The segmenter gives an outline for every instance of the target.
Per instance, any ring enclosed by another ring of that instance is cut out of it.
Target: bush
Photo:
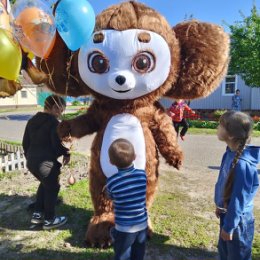
[[[189,126],[192,128],[199,128],[216,129],[218,127],[219,123],[216,121],[199,120],[188,120]],[[260,131],[260,121],[256,122],[255,123],[253,129],[259,131]]]
[[[216,129],[218,125],[218,122],[214,121],[197,120],[189,120],[189,123],[190,127],[199,128],[203,128]]]
[[[80,101],[76,100],[75,99],[72,103],[72,106],[81,106],[82,105]]]
[[[260,131],[260,121],[256,122],[255,122],[254,126],[254,130],[256,130]]]
[[[220,117],[226,112],[228,111],[226,110],[215,110],[213,113],[213,114],[217,121],[218,120],[219,120]]]
[[[63,120],[67,120],[72,119],[78,116],[80,116],[80,115],[85,113],[87,111],[85,110],[80,110],[82,109],[79,110],[76,112],[63,114],[61,118]]]

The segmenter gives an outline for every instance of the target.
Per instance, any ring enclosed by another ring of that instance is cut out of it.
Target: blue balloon
[[[61,37],[67,46],[70,50],[75,51],[79,49],[84,43],[88,41],[94,29],[95,23],[95,14],[93,8],[87,0],[61,0],[58,4],[55,13],[55,23],[58,31]]]

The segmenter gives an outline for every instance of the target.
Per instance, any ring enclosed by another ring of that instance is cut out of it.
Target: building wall
[[[224,95],[223,92],[224,82],[222,82],[216,90],[211,94],[207,97],[194,100],[191,101],[190,106],[195,109],[231,109],[232,101],[232,96],[234,95]],[[237,88],[240,89],[240,93],[242,100],[242,110],[250,110],[251,108],[251,88],[245,85],[244,81],[239,77],[238,76]]]
[[[225,95],[223,90],[225,82],[222,82],[213,93],[212,93],[207,97],[191,100],[190,107],[194,109],[210,109],[214,110],[221,109],[231,109],[232,101],[232,95]],[[260,110],[260,88],[252,88],[247,86],[242,79],[238,75],[237,82],[237,88],[240,89],[240,93],[242,100],[242,110]],[[169,107],[172,101],[164,97],[160,102],[164,107]]]
[[[15,96],[5,98],[1,98],[0,103],[0,107],[20,106],[37,106],[37,90],[35,85],[26,85],[14,95]]]
[[[252,88],[251,95],[251,110],[260,110],[260,87],[256,88]]]

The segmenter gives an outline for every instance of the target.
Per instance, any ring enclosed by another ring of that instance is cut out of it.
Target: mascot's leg
[[[146,198],[147,196],[147,201],[148,217],[149,215],[149,210],[153,204],[155,192],[156,192],[158,183],[158,169],[159,163],[158,154],[156,150],[157,149],[150,149],[149,153],[147,153],[147,162],[146,166],[147,180],[147,191]],[[151,238],[153,231],[152,223],[150,217],[148,219],[148,238]]]
[[[106,178],[101,170],[99,163],[99,159],[93,159],[97,157],[92,156],[91,163],[91,168],[89,172],[89,179],[90,191],[92,199],[94,210],[94,215],[91,219],[86,233],[86,241],[88,246],[105,248],[111,245],[110,230],[113,225],[114,227],[114,215],[112,206],[112,202],[106,195],[104,187],[106,184]]]

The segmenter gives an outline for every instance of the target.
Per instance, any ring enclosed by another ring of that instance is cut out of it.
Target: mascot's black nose
[[[119,85],[123,85],[125,83],[126,79],[124,76],[120,75],[116,77],[115,80]]]

